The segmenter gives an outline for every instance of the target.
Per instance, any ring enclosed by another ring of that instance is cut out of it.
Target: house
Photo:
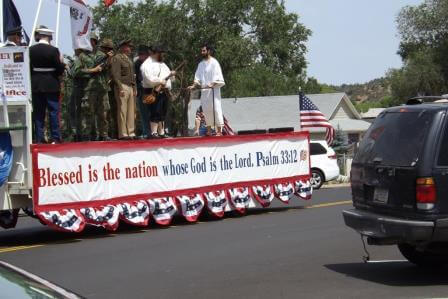
[[[288,127],[292,127],[296,131],[300,131],[299,110],[299,99],[298,95],[291,95],[289,96],[273,96],[241,98],[230,98],[222,99],[222,108],[225,115],[234,131]],[[369,127],[370,123],[363,120],[345,93],[331,93],[327,94],[313,94],[307,95],[326,117],[334,127],[335,129],[339,129],[346,133],[350,142],[355,143],[359,141],[361,136]],[[195,114],[200,104],[200,100],[192,100],[189,112],[189,127],[192,131],[194,127]],[[310,129],[312,139],[317,140],[321,140],[325,139],[325,128]]]
[[[370,123],[373,123],[376,118],[377,118],[379,114],[383,112],[386,108],[370,108],[367,112],[360,114],[362,115],[362,119]]]

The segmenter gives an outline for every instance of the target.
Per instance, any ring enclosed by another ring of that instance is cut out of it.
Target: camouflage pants
[[[85,92],[85,86],[80,84],[81,85],[75,85],[73,89],[73,101],[72,105],[74,105],[74,112],[73,119],[75,126],[76,134],[75,141],[80,141],[84,140],[87,134],[85,132],[85,118],[84,114],[86,109],[85,108],[86,103]]]
[[[91,117],[87,130],[90,130],[94,132],[95,137],[105,138],[109,136],[109,127],[108,114],[110,110],[109,95],[107,91],[99,88],[95,90],[90,92],[89,91],[88,100],[90,110],[89,114]]]

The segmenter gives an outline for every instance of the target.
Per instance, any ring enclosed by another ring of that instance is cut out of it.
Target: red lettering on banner
[[[68,172],[53,172],[48,168],[43,169],[39,169],[39,187],[51,187],[65,185],[75,184],[79,184],[83,183],[83,177],[82,166],[78,164],[78,171]]]
[[[10,53],[0,53],[0,59],[4,60],[3,59],[9,60],[10,58]]]

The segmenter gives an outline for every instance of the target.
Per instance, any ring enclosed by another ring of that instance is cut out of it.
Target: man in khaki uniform
[[[114,82],[114,93],[117,103],[118,139],[125,140],[135,139],[135,107],[136,85],[134,69],[134,65],[130,58],[132,45],[130,40],[125,40],[119,43],[118,54],[111,59],[111,75]]]

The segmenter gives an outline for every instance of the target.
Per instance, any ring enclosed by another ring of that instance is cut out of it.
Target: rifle
[[[143,103],[148,105],[151,104],[155,103],[156,99],[157,99],[157,95],[161,92],[163,84],[159,84],[152,89],[151,93],[143,96]],[[176,72],[183,67],[186,63],[186,61],[184,61],[177,67],[176,67],[174,71]],[[171,74],[164,79],[165,81],[169,79],[174,75]]]

